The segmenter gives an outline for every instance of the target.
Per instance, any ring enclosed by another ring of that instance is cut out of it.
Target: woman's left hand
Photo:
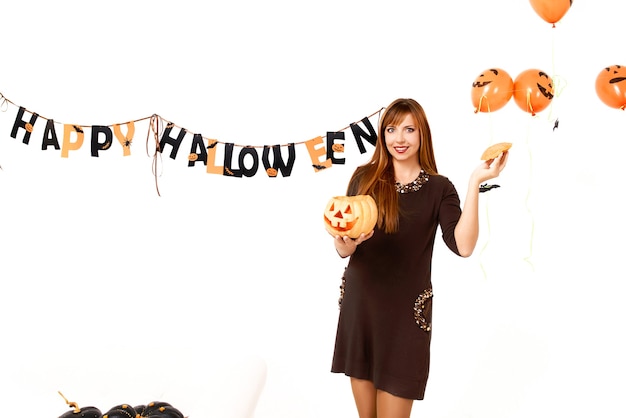
[[[506,165],[508,157],[508,151],[504,151],[497,157],[493,159],[485,161],[476,168],[472,174],[476,182],[480,184],[488,180],[498,177]]]

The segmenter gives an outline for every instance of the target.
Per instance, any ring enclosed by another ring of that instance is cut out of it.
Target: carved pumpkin
[[[326,230],[332,235],[347,236],[354,239],[359,237],[362,232],[366,234],[372,231],[377,222],[378,216],[378,210],[374,199],[368,195],[358,195],[356,196],[336,196],[330,199],[327,204],[324,213],[324,222]]]
[[[514,83],[514,89],[513,98],[517,105],[523,110],[533,115],[545,109],[551,102],[554,96],[553,83],[552,78],[546,73],[537,69],[528,69],[519,74]]]
[[[605,68],[597,75],[595,87],[597,95],[603,103],[610,107],[623,110],[626,108],[626,66],[616,65]]]
[[[513,93],[513,81],[510,75],[504,70],[497,68],[491,68],[481,73],[475,80],[472,85],[471,95],[473,104],[475,109],[475,113],[482,112],[489,112],[498,110],[507,104]]]

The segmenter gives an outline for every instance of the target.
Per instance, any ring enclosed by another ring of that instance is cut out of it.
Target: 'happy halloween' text
[[[275,177],[279,174],[285,177],[290,176],[296,160],[295,143],[284,145],[243,146],[232,143],[223,143],[223,165],[216,164],[218,140],[206,139],[200,134],[192,134],[192,141],[188,158],[188,167],[193,167],[199,163],[203,163],[207,173],[238,177],[251,177],[256,175],[261,164],[269,177]],[[100,153],[110,150],[114,137],[122,147],[124,157],[130,155],[135,132],[134,121],[110,126],[98,125],[89,126],[91,157],[99,157]],[[311,165],[316,172],[330,167],[334,164],[345,164],[345,159],[338,156],[342,154],[345,141],[345,131],[327,132],[326,141],[320,136],[304,142],[311,161]],[[75,151],[81,148],[85,140],[85,127],[77,125],[64,124],[61,145],[52,119],[45,119],[46,123],[42,137],[41,149],[46,150],[50,147],[61,151],[61,157],[68,158],[71,151]],[[166,146],[171,148],[169,155],[171,159],[176,159],[180,146],[189,132],[182,128],[175,132],[176,125],[170,123],[166,127],[159,139],[157,152],[163,153]],[[17,138],[18,132],[23,129],[22,143],[29,144],[36,123],[40,116],[36,113],[30,113],[20,106],[11,133],[11,138]],[[366,130],[357,123],[349,124],[361,155],[366,152],[363,139],[372,145],[376,144],[376,132],[368,118],[364,118],[360,121]],[[122,124],[126,132],[122,133]],[[286,155],[282,154],[286,147]]]

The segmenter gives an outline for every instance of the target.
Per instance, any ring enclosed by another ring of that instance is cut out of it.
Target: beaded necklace
[[[402,194],[411,192],[415,192],[419,190],[429,179],[429,175],[423,170],[421,170],[417,178],[411,182],[406,184],[402,184],[399,182],[395,182],[396,191]]]

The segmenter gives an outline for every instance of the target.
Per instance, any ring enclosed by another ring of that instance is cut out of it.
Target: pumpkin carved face
[[[354,239],[359,237],[361,233],[367,233],[371,232],[376,224],[378,216],[378,212],[376,204],[373,198],[368,195],[359,195],[355,196],[336,196],[330,199],[326,206],[324,213],[324,222],[326,230],[332,235],[347,236]]]

